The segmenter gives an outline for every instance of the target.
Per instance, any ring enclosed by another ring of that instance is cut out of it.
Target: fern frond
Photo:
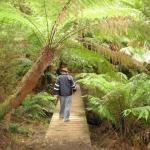
[[[147,121],[149,119],[150,115],[150,106],[142,106],[144,107],[139,107],[128,109],[123,111],[123,115],[126,117],[130,116],[131,115],[132,115],[138,118],[139,119],[145,119]]]
[[[106,105],[104,105],[105,103],[106,102],[101,100],[97,97],[93,97],[95,96],[88,95],[87,97],[88,103],[88,107],[87,109],[94,112],[102,119],[106,119],[114,123],[116,122],[115,118],[113,117],[111,113],[108,109]]]

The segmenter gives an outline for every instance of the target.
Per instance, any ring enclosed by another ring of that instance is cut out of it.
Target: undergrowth
[[[143,73],[135,76],[128,80],[125,78],[126,82],[121,82],[118,77],[118,80],[114,80],[113,77],[107,75],[103,75],[89,74],[80,75],[80,79],[78,81],[83,89],[89,90],[88,91],[88,95],[83,96],[88,100],[88,110],[92,111],[98,115],[100,119],[105,120],[106,120],[112,124],[115,128],[119,136],[124,137],[134,136],[143,130],[147,129],[150,123],[149,121],[150,113],[150,94],[149,90],[150,84],[150,80],[149,76]]]
[[[71,72],[86,72],[90,73],[91,72],[100,73],[113,72],[114,70],[113,68],[105,58],[99,55],[94,52],[90,51],[87,49],[79,47],[75,47],[77,48],[72,48],[64,49],[61,54],[60,59],[61,60],[66,64],[68,64],[69,69],[73,71]]]
[[[33,119],[40,119],[49,118],[50,114],[51,116],[55,109],[55,98],[51,96],[51,95],[46,92],[41,92],[35,95],[31,95],[27,96],[23,102],[21,107],[17,108],[15,112],[14,111],[14,115],[20,115],[20,113],[24,114],[25,116],[30,118]]]

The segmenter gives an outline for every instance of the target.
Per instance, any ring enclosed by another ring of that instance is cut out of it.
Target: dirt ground
[[[45,137],[51,118],[51,116],[48,118],[40,120],[34,120],[25,118],[25,117],[20,116],[18,117],[13,117],[8,121],[10,122],[0,122],[0,150],[49,150],[49,145],[50,144],[45,141]],[[93,150],[147,150],[149,149],[145,146],[137,146],[139,145],[132,146],[129,142],[125,141],[121,141],[118,137],[117,133],[106,123],[100,123],[99,125],[100,120],[96,120],[97,125],[89,125],[89,127],[91,139]],[[14,124],[18,124],[18,130],[15,130],[13,123]],[[9,127],[11,124],[11,131]]]
[[[17,123],[19,125],[19,129],[21,130],[13,131],[13,132],[9,129],[8,125],[8,123],[1,122],[0,125],[0,150],[23,150],[36,149],[33,147],[38,147],[39,150],[42,150],[45,143],[44,142],[45,135],[49,124],[49,122],[42,120],[44,121],[39,121],[25,120],[21,122],[19,121],[17,122],[15,118],[15,124]],[[10,124],[14,123],[14,120],[12,120],[9,124]]]
[[[129,141],[120,140],[120,139],[115,131],[104,123],[99,126],[90,125],[89,127],[91,136],[91,141],[93,149],[94,150],[148,150],[148,148],[144,145],[140,146],[142,145],[134,145],[134,146],[129,143]]]
[[[48,128],[48,122],[36,121],[31,122],[27,121],[28,122],[19,122],[22,128],[29,129],[29,132],[27,133],[12,133],[9,131],[5,129],[7,128],[1,125],[0,128],[0,150],[48,150],[48,143],[46,143],[45,139],[45,135]],[[134,147],[130,145],[126,142],[124,141],[120,141],[118,137],[115,132],[108,126],[104,125],[98,126],[90,125],[89,128],[90,129],[91,139],[93,150],[149,150],[145,147],[135,146]]]

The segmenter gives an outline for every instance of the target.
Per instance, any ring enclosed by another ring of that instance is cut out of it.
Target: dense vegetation
[[[149,103],[150,95],[149,91],[150,83],[150,77],[145,74],[140,74],[133,77],[129,80],[128,80],[126,76],[122,75],[118,76],[118,78],[114,78],[114,79],[108,75],[103,74],[99,75],[93,74],[85,74],[81,77],[85,77],[81,79],[77,81],[82,84],[84,88],[88,90],[88,95],[86,95],[88,102],[89,107],[88,109],[93,111],[102,119],[107,120],[113,124],[114,124],[117,129],[118,127],[118,132],[123,136],[129,136],[129,135],[134,133],[134,129],[133,128],[136,124],[149,125],[150,108]]]
[[[18,107],[12,114],[16,116],[23,114],[28,118],[38,120],[52,113],[54,109],[54,100],[51,94],[51,88],[55,76],[55,72],[61,63],[67,64],[71,72],[75,73],[77,81],[82,87],[84,98],[86,102],[87,110],[97,115],[97,118],[111,125],[120,139],[131,139],[133,146],[136,138],[139,144],[144,143],[142,136],[148,137],[150,113],[150,47],[150,9],[149,0],[63,0],[59,1],[55,0],[1,0],[0,5],[0,81],[0,120],[5,113],[11,110],[9,104],[12,96],[14,101],[18,94],[16,94],[27,77],[33,81],[30,75],[32,71],[40,77],[34,82],[34,86],[24,94],[25,100],[21,100],[22,106]],[[44,47],[48,48],[49,52],[52,54],[49,61],[45,62],[45,67],[46,71],[42,70],[38,72],[34,72],[33,66],[38,66],[36,60],[42,56]],[[7,129],[16,133],[18,129],[16,124],[11,124]],[[28,96],[26,95],[32,90],[34,92]],[[150,140],[144,144],[149,144]]]

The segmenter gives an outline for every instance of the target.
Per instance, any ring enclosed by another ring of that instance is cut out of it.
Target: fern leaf
[[[142,107],[138,107],[125,110],[124,110],[123,114],[126,118],[127,117],[130,115],[132,115],[138,118],[139,119],[145,119],[147,121],[150,115],[150,106],[144,106]]]

